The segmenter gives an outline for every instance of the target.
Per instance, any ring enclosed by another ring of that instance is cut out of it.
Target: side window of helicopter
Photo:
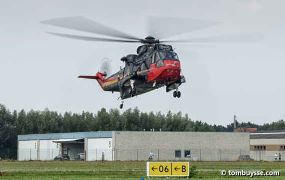
[[[158,60],[156,64],[158,66],[156,67],[160,67],[164,66],[164,64],[163,60]]]
[[[178,60],[179,59],[177,54],[174,52],[173,51],[173,55],[174,59]]]
[[[161,59],[165,60],[170,59],[172,60],[173,58],[173,56],[171,52],[160,52]]]
[[[174,60],[178,60],[178,57],[176,53],[171,51],[166,53],[166,58],[169,59]]]
[[[159,52],[159,56],[161,60],[167,59],[166,58],[166,53],[164,52]]]
[[[175,59],[174,56],[175,55],[171,52],[167,52],[166,55],[166,59],[171,59],[171,60]]]
[[[140,67],[140,70],[146,70],[147,68],[145,63],[142,63]]]

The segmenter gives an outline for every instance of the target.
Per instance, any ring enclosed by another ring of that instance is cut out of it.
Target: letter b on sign
[[[184,165],[182,165],[182,170],[180,171],[185,172],[186,172],[186,166]]]

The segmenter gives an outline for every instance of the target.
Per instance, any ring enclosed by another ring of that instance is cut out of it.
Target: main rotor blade
[[[249,34],[231,35],[224,35],[201,38],[194,38],[182,40],[173,40],[159,41],[166,43],[164,42],[170,43],[168,42],[181,43],[221,43],[240,42],[238,43],[247,42],[255,42],[260,40],[264,37],[262,36],[264,35],[257,33],[253,34]]]
[[[188,18],[168,17],[158,17],[152,16],[147,19],[147,27],[148,35],[157,38],[157,39],[168,38],[172,36],[178,35],[190,32],[197,30],[206,28],[217,25],[219,23],[217,22],[207,21]]]
[[[139,38],[133,36],[117,30],[106,26],[92,20],[88,19],[87,18],[78,16],[79,17],[70,17],[58,18],[42,21],[43,24],[46,24],[61,27],[70,29],[75,30],[103,35],[120,38],[128,39],[139,40]]]
[[[58,36],[68,38],[82,40],[89,41],[93,41],[110,42],[117,42],[134,43],[140,43],[140,40],[135,41],[133,40],[128,40],[112,39],[106,38],[92,37],[86,36],[74,35],[61,33],[47,32],[47,33]]]

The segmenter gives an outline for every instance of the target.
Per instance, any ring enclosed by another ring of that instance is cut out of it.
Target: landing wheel
[[[180,98],[181,96],[181,92],[179,91],[177,91],[177,98]]]
[[[177,91],[174,91],[173,93],[173,97],[177,97]]]
[[[124,108],[123,107],[123,100],[120,105],[120,109]]]
[[[179,91],[174,91],[173,93],[173,97],[175,97],[180,98],[181,96],[181,92]]]

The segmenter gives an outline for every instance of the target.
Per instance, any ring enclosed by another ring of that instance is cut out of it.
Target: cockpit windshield
[[[161,60],[167,60],[165,59],[170,60],[178,60],[178,57],[176,53],[172,51],[159,51],[159,55]]]

